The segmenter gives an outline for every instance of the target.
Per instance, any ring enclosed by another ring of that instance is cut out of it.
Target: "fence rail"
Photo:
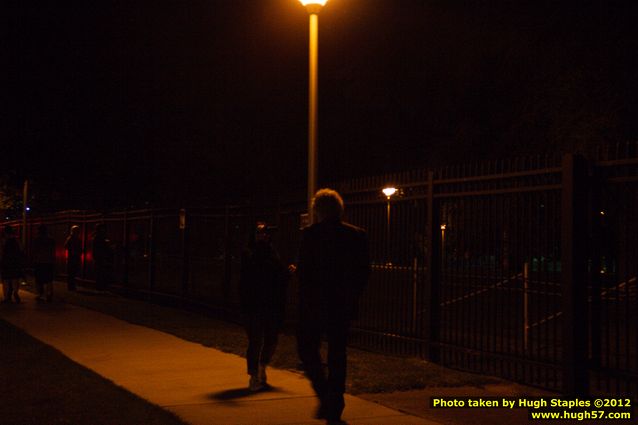
[[[393,354],[423,357],[449,367],[494,375],[562,392],[638,396],[638,214],[638,145],[632,143],[601,147],[588,159],[578,156],[540,156],[503,161],[483,162],[434,170],[419,170],[340,182],[333,186],[345,196],[347,220],[368,230],[372,265],[371,279],[361,302],[360,317],[353,325],[352,344]],[[126,291],[167,296],[204,305],[227,317],[236,317],[239,303],[237,290],[240,252],[256,219],[264,219],[276,225],[275,243],[284,261],[295,262],[303,200],[260,211],[235,206],[184,211],[185,227],[181,230],[179,209],[122,211],[103,214],[70,211],[31,219],[27,226],[27,253],[37,225],[45,223],[58,243],[58,273],[65,274],[65,258],[62,244],[72,224],[81,225],[84,251],[82,278],[91,281],[95,275],[90,246],[92,226],[106,222],[109,236],[115,248],[115,280]],[[295,322],[295,283],[289,293],[288,320]],[[388,184],[400,189],[388,200],[379,190]]]

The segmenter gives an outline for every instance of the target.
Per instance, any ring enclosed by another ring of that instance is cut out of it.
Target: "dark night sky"
[[[260,199],[305,187],[307,98],[307,14],[296,0],[240,0],[40,2],[24,0],[4,6],[2,23],[5,48],[2,177],[12,183],[30,177],[41,208],[142,206],[147,201],[155,205],[213,205],[225,200]],[[539,1],[331,0],[320,15],[320,178],[323,182],[386,171],[553,150],[582,150],[599,142],[635,140],[638,129],[637,41],[638,1]]]

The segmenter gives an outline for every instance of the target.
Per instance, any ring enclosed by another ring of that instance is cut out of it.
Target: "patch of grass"
[[[406,391],[434,387],[481,387],[485,385],[501,382],[498,378],[488,376],[466,373],[450,369],[413,357],[399,357],[386,355],[354,349],[349,349],[349,361],[348,366],[349,380],[348,387],[351,394],[370,393],[382,393],[400,391]]]
[[[35,424],[60,425],[64,424],[83,425],[131,425],[138,424],[161,425],[185,425],[176,416],[144,400],[70,360],[53,348],[40,342],[7,322],[0,320],[0,412],[0,422],[4,425],[20,425]]]
[[[243,327],[237,324],[215,319],[206,315],[122,297],[108,293],[76,292],[67,292],[59,285],[56,289],[59,298],[73,304],[105,313],[126,321],[172,334],[180,338],[241,356],[245,356],[247,340]],[[496,378],[454,371],[416,358],[389,356],[353,348],[348,349],[348,372],[347,391],[352,394],[401,391],[433,387],[478,386],[499,382]],[[277,350],[271,365],[283,369],[296,370],[299,364],[294,336],[281,333]]]

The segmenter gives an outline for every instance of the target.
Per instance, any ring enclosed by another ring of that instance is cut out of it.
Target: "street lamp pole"
[[[387,200],[387,208],[386,239],[386,245],[388,248],[388,259],[391,264],[392,254],[391,229],[391,197],[397,193],[398,189],[394,187],[387,187],[382,190],[382,193],[386,196]]]
[[[317,188],[318,164],[317,141],[317,131],[318,127],[317,123],[318,71],[318,13],[328,0],[299,0],[306,8],[309,14],[309,96],[308,119],[308,187],[307,200],[309,224],[314,223],[314,213],[312,209],[312,200]]]
[[[397,193],[397,189],[394,187],[387,187],[382,190],[382,193],[386,196],[387,200],[387,224],[388,234],[389,236],[390,222],[390,215],[391,207],[390,200],[391,202],[391,197]]]

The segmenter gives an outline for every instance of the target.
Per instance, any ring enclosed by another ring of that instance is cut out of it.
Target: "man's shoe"
[[[316,419],[327,419],[327,410],[323,404],[322,402],[317,409],[314,417]]]
[[[327,425],[347,425],[349,424],[341,419],[328,419],[326,422]]]
[[[262,385],[263,386],[267,385],[266,365],[260,365],[258,371],[258,378],[260,382]]]
[[[249,390],[252,392],[256,392],[261,390],[265,387],[264,386],[261,382],[258,375],[251,375],[251,377],[249,381]]]

